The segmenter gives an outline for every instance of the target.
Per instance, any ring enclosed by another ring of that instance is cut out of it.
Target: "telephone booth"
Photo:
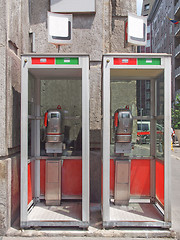
[[[171,228],[171,202],[170,193],[171,189],[170,180],[171,164],[170,160],[171,142],[171,56],[167,54],[105,54],[103,57],[102,75],[103,73],[102,88],[102,188],[102,213],[103,225],[105,228],[120,227],[144,227]],[[124,111],[128,108],[132,115],[132,128],[128,129],[128,125],[131,119],[130,114]]]
[[[57,54],[28,54],[22,56],[21,106],[21,205],[20,222],[21,228],[26,228],[36,226],[73,227],[88,228],[89,224],[89,56],[71,54],[67,55]]]

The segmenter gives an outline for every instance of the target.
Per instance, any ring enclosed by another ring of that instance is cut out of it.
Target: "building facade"
[[[144,0],[142,6],[142,11],[141,15],[144,16],[148,17],[152,9],[154,2],[154,0]],[[141,52],[148,53],[152,52],[150,40],[151,40],[151,37],[150,24],[151,23],[147,22],[147,44],[146,46],[142,46],[141,48]]]
[[[167,53],[172,54],[172,69],[171,86],[172,86],[171,90],[172,102],[174,101],[175,97],[175,66],[174,55],[175,55],[174,48],[175,50],[174,24],[167,18],[174,18],[174,1],[172,0],[159,0],[154,2],[154,4],[148,18],[148,21],[150,25],[151,37],[151,48],[152,52],[157,53]]]
[[[153,5],[155,1],[156,0],[143,0],[142,9],[141,15],[144,16],[148,16],[152,9]]]
[[[141,114],[150,114],[150,100],[151,102],[150,95],[150,80],[147,80],[142,82],[140,80],[138,84],[137,85],[137,91],[138,95],[137,102],[140,107],[141,105]],[[138,51],[142,53],[150,53],[152,52],[151,41],[151,26],[148,20],[147,23],[147,42],[146,46],[144,46],[138,47]],[[151,11],[155,0],[144,0],[142,6],[142,10],[141,15],[147,17],[147,19]]]
[[[176,24],[174,28],[174,34],[175,50],[175,82],[175,91],[178,93],[180,93],[180,37],[180,24]],[[174,0],[174,16],[175,20],[180,21],[180,1],[178,0]]]
[[[21,54],[33,52],[40,53],[58,53],[57,46],[48,43],[47,24],[47,11],[50,11],[51,0],[43,0],[37,1],[35,0],[1,1],[0,18],[0,51],[1,55],[0,64],[1,68],[0,79],[0,103],[2,107],[0,121],[1,129],[0,134],[1,138],[0,143],[0,235],[5,233],[19,215],[20,169],[20,106],[21,86],[20,82],[21,76]],[[94,13],[73,13],[73,44],[61,46],[60,53],[85,53],[90,55],[90,134],[91,152],[90,159],[91,171],[90,175],[91,183],[91,202],[100,202],[101,194],[101,165],[100,152],[101,110],[101,75],[102,53],[132,52],[136,49],[131,47],[124,48],[124,21],[127,17],[128,12],[136,13],[136,0],[129,1],[117,0],[110,1],[108,0],[96,0],[96,9]]]

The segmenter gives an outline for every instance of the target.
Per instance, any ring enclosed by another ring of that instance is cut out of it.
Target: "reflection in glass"
[[[62,121],[62,125],[63,143],[65,147],[62,154],[65,155],[81,155],[82,147],[82,81],[80,80],[72,81],[74,80],[41,80],[41,116],[44,116],[47,110],[56,109],[59,104],[61,107]],[[41,119],[41,155],[45,155],[45,137],[46,139],[45,132],[44,121],[45,120]],[[51,114],[51,118],[54,118],[56,116],[53,114]]]
[[[137,94],[137,116],[149,116],[150,114],[151,109],[150,106],[151,96],[150,98],[151,81],[149,80],[137,80],[136,88]]]
[[[147,115],[146,114],[150,115],[150,80],[137,80],[139,81],[131,80],[133,81],[126,80],[120,81],[111,81],[111,149],[110,147],[112,157],[115,153],[114,152],[115,139],[114,124],[114,112],[118,109],[122,109],[128,106],[131,111],[134,118],[133,120],[132,139],[132,148],[130,153],[125,153],[125,156],[138,157],[150,157],[150,121],[142,120],[138,120],[134,119],[138,116],[142,117]],[[149,93],[147,102],[145,100],[145,93]],[[125,114],[121,117],[128,118],[128,113],[122,113]],[[147,110],[145,102],[149,103]]]
[[[156,95],[157,99],[157,115],[164,115],[164,80],[162,77],[158,79],[157,82],[157,97]]]
[[[30,120],[28,120],[28,155],[29,157],[32,156],[31,145],[31,131],[32,127],[31,129],[32,121]]]
[[[158,120],[156,126],[156,131],[157,129],[156,134],[156,157],[161,158],[159,159],[163,159],[164,157],[164,120]]]
[[[34,85],[34,80],[33,76],[29,73],[28,84],[28,115],[33,115],[34,113],[33,108],[34,106],[33,107],[34,103],[34,96],[35,92]]]

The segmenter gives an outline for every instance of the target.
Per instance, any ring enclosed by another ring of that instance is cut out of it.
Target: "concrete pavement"
[[[171,164],[172,174],[171,185],[172,189],[171,191],[172,197],[171,202],[172,200],[172,227],[173,231],[177,232],[178,237],[180,240],[180,189],[179,191],[180,187],[180,147],[178,143],[177,143],[173,145],[173,151],[171,151]]]
[[[89,240],[93,240],[101,238],[109,240],[111,239],[116,240],[116,239],[120,240],[125,238],[126,240],[137,239],[159,239],[180,239],[180,193],[179,189],[180,181],[180,148],[179,144],[174,144],[174,149],[171,153],[172,178],[171,181],[172,193],[171,191],[172,199],[172,227],[171,231],[154,229],[119,229],[112,229],[108,230],[102,229],[102,225],[100,211],[97,205],[91,207],[91,224],[88,231],[73,229],[75,230],[61,229],[39,229],[21,230],[14,228],[10,228],[6,236],[2,237],[0,240],[10,240],[21,239],[26,240],[28,239],[35,240],[39,239],[46,240],[50,239],[55,240],[59,240],[63,239],[74,240],[78,239],[79,240],[84,239],[85,237]],[[93,220],[96,216],[96,221]]]
[[[30,237],[32,238],[26,237],[15,238],[13,237],[3,237],[3,239],[2,240],[14,240],[18,239],[23,240],[51,240],[49,239],[54,240],[85,240],[83,239],[92,240],[98,240],[102,238],[92,237]],[[145,238],[115,238],[103,237],[103,240],[138,240],[147,239]],[[174,238],[148,238],[148,240],[171,240],[171,239],[173,240]],[[0,239],[1,240],[1,238]]]

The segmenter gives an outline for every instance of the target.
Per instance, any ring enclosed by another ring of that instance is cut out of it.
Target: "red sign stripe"
[[[41,57],[43,58],[32,58],[32,64],[41,64],[45,65],[43,64],[47,65],[52,64],[50,65],[55,64],[55,58],[45,58]]]
[[[137,65],[137,59],[135,58],[114,58],[114,65]]]

